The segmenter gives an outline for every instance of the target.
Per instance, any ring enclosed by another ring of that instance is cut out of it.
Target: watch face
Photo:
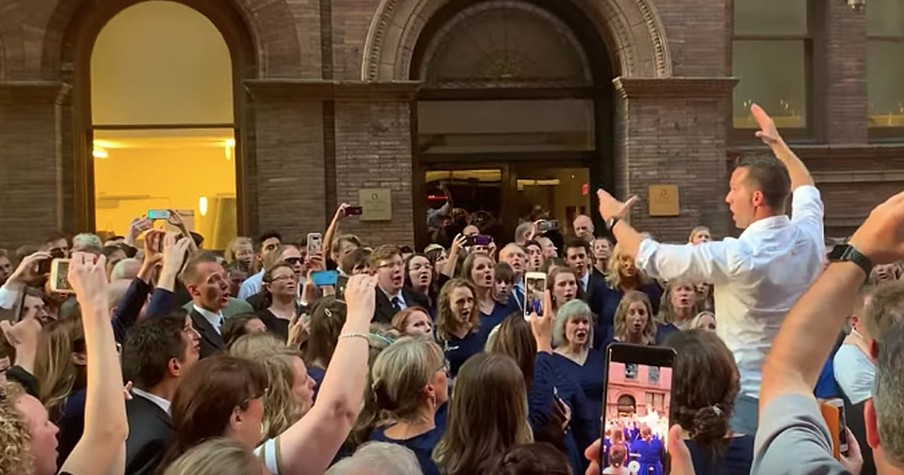
[[[835,246],[829,254],[827,258],[831,261],[836,261],[841,259],[844,255],[847,250],[850,246],[846,244],[840,244]]]

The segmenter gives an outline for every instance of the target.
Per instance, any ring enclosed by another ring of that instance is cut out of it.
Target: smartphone
[[[348,283],[349,277],[344,275],[339,275],[337,278],[336,287],[335,298],[340,301],[344,301],[344,293]]]
[[[538,232],[544,233],[550,231],[559,229],[559,224],[558,220],[543,220],[538,225]]]
[[[307,236],[307,254],[308,258],[322,251],[322,234],[318,233],[309,233]]]
[[[842,399],[838,398],[833,398],[821,401],[820,409],[823,416],[829,429],[832,434],[833,450],[834,457],[838,460],[840,455],[845,456],[849,456],[849,445],[846,430],[846,421],[844,403]]]
[[[346,208],[345,212],[346,216],[359,216],[363,214],[363,207],[361,206],[350,206]]]
[[[50,254],[51,258],[39,261],[37,265],[37,275],[46,275],[51,273],[52,261],[54,259],[63,259],[66,257],[65,252],[61,249],[51,249]]]
[[[322,271],[312,272],[311,277],[312,281],[317,287],[334,286],[338,283],[338,272],[333,270],[325,270],[327,271]]]
[[[486,246],[490,245],[493,241],[493,237],[488,235],[475,235],[470,237],[469,238],[469,245],[476,246]]]
[[[607,347],[607,367],[602,405],[603,410],[600,436],[608,450],[601,451],[600,460],[601,467],[615,466],[620,467],[628,464],[636,441],[644,439],[649,433],[653,450],[665,454],[670,423],[670,411],[672,375],[676,354],[675,349],[620,343],[613,343]],[[668,473],[662,463],[657,461],[647,470],[651,473]]]
[[[154,210],[152,209],[147,211],[147,218],[152,221],[164,220],[168,220],[170,217],[170,212],[167,210]]]
[[[69,259],[59,259],[54,259],[51,263],[50,280],[52,292],[63,294],[73,294],[75,293],[68,281],[68,273],[70,261]]]
[[[530,314],[535,313],[539,316],[543,316],[544,293],[546,289],[546,283],[547,277],[545,273],[539,272],[528,272],[525,276],[525,286],[524,284],[525,294],[524,318],[529,319]]]

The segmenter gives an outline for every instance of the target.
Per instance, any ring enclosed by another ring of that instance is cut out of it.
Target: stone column
[[[286,240],[298,240],[310,232],[322,232],[325,220],[324,137],[323,98],[327,91],[323,81],[255,80],[244,83],[251,96],[254,121],[243,159],[244,180],[240,192],[244,193],[250,232],[255,233],[271,230],[280,231]]]
[[[650,79],[620,77],[614,80],[617,93],[616,120],[616,193],[623,198],[637,194],[644,200],[632,212],[632,223],[637,229],[651,233],[660,241],[686,242],[691,229],[699,225],[709,226],[718,238],[728,234],[732,228],[724,198],[728,188],[728,175],[725,158],[727,133],[730,117],[725,111],[730,110],[731,92],[738,79],[730,78],[684,78]],[[650,217],[648,211],[648,187],[655,184],[670,184],[679,186],[680,215],[673,217]]]
[[[413,175],[412,130],[411,118],[417,82],[394,82],[390,83],[345,83],[337,86],[335,107],[336,193],[338,202],[358,203],[358,190],[365,188],[382,188],[391,190],[392,216],[391,221],[363,222],[357,219],[350,219],[343,223],[343,231],[355,233],[371,245],[388,244],[415,244],[415,219],[422,219],[414,215],[414,180],[424,179]]]
[[[0,82],[0,247],[13,247],[28,243],[36,244],[52,232],[62,230],[64,224],[61,121],[60,105],[69,90],[69,86],[58,82],[23,81],[19,82]]]

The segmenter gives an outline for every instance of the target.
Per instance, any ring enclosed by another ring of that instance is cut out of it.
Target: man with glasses
[[[370,260],[370,266],[377,274],[376,303],[373,322],[389,324],[396,313],[409,307],[419,306],[428,310],[429,302],[426,296],[410,289],[404,288],[404,280],[405,264],[399,248],[391,245],[385,245],[376,249],[372,254]]]
[[[259,259],[262,265],[269,255],[281,245],[282,237],[280,233],[274,231],[270,231],[261,235],[258,239],[257,246],[258,244]],[[262,289],[263,279],[265,270],[261,269],[259,272],[246,279],[242,284],[238,294],[238,298],[244,300],[259,293]]]

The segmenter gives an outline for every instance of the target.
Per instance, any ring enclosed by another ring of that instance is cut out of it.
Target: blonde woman
[[[592,323],[592,313],[588,305],[580,300],[573,300],[566,303],[556,312],[552,335],[554,352],[552,363],[557,375],[574,381],[579,385],[587,402],[588,410],[594,425],[590,429],[590,433],[600,434],[599,420],[601,416],[606,366],[604,353],[593,348],[594,334],[594,327]]]
[[[239,267],[247,272],[256,272],[257,270],[254,265],[256,260],[253,245],[252,239],[248,237],[243,237],[239,236],[232,240],[224,251],[224,256],[227,264],[238,263]]]
[[[693,228],[688,238],[688,242],[695,245],[711,241],[712,239],[711,233],[709,228],[705,226],[698,226]]]
[[[445,431],[445,427],[436,425],[436,413],[449,400],[448,375],[443,351],[436,343],[425,337],[404,337],[386,348],[377,358],[371,371],[372,381],[371,386],[378,406],[382,413],[382,419],[370,437],[372,441],[395,443],[415,452],[424,475],[438,475],[439,471],[431,459],[433,450]]]
[[[649,301],[654,303],[652,315],[657,315],[662,292],[656,283],[649,280],[635,265],[634,258],[625,252],[622,245],[616,244],[609,262],[606,277],[607,284],[604,295],[602,308],[598,319],[596,340],[594,342],[594,348],[602,348],[603,343],[614,338],[614,324],[616,311],[624,295],[632,291],[639,291],[645,293],[648,297]]]
[[[479,331],[481,322],[476,300],[477,291],[470,281],[463,279],[452,279],[442,287],[439,297],[435,331],[437,340],[444,348],[445,356],[450,365],[450,372],[453,377],[458,373],[458,369],[472,356],[482,351],[485,343]]]
[[[531,443],[533,440],[527,417],[527,402],[524,379],[516,363],[508,356],[492,353],[480,353],[468,360],[462,367],[455,384],[455,397],[451,400],[446,431],[433,452],[433,458],[442,473],[448,475],[471,475],[494,474],[506,453],[515,446]]]
[[[642,292],[633,291],[625,294],[617,308],[614,326],[616,341],[645,345],[653,345],[656,341],[656,325],[652,317],[653,311],[649,298]]]
[[[716,332],[716,317],[714,313],[709,311],[702,311],[691,322],[690,329],[699,329],[712,332]]]
[[[261,475],[268,473],[258,460],[239,443],[227,438],[213,438],[191,449],[177,459],[165,470],[164,475]]]
[[[491,257],[484,253],[472,253],[465,261],[462,268],[462,276],[471,282],[475,291],[475,297],[480,315],[480,326],[484,344],[489,333],[509,315],[521,311],[516,299],[511,299],[505,305],[494,299],[495,281],[495,263]]]
[[[314,404],[313,400],[315,381],[309,376],[300,351],[290,348],[277,338],[265,332],[241,336],[231,347],[229,351],[230,355],[258,362],[266,371],[269,385],[264,400],[264,416],[262,426],[262,435],[265,440],[274,439],[302,417]]]
[[[671,334],[675,332],[690,329],[693,319],[704,310],[703,303],[697,298],[696,289],[691,281],[680,278],[668,282],[662,296],[659,309],[656,342],[662,342]]]

